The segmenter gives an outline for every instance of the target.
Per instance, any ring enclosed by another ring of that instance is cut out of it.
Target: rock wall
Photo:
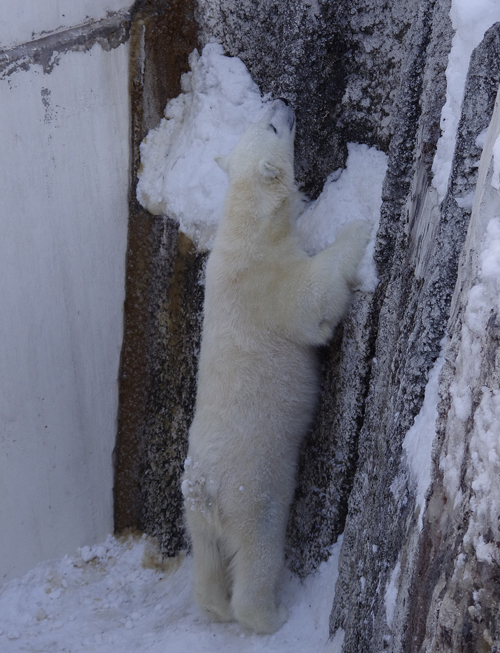
[[[306,191],[314,196],[320,192],[327,174],[346,163],[346,142],[370,143],[384,150],[388,147],[393,130],[391,119],[403,64],[409,44],[408,37],[418,2],[392,2],[342,2],[291,0],[285,3],[280,0],[226,0],[222,2],[198,0],[197,11],[202,45],[212,37],[223,44],[228,54],[242,58],[263,92],[270,92],[276,97],[285,97],[290,100],[297,113],[296,158],[296,175]]]
[[[359,459],[348,509],[330,632],[345,631],[343,651],[489,651],[498,638],[496,581],[486,582],[486,577],[496,578],[495,562],[478,561],[478,555],[463,543],[470,522],[473,474],[466,474],[467,459],[455,463],[462,471],[462,500],[456,505],[455,497],[447,496],[442,470],[443,456],[453,450],[447,440],[457,439],[457,421],[449,410],[452,403],[449,390],[458,372],[457,357],[468,290],[477,272],[465,263],[477,254],[481,233],[466,238],[471,212],[460,200],[476,190],[481,150],[475,140],[489,125],[500,79],[497,58],[500,26],[492,27],[471,60],[448,192],[439,206],[434,188],[429,186],[431,138],[440,111],[436,104],[436,70],[443,70],[443,29],[447,17],[439,5],[433,19],[419,103],[422,108],[414,143],[408,142],[414,157],[411,170],[396,183],[406,178],[411,184],[403,205],[394,212],[389,182],[386,186],[378,259],[388,271],[387,286],[379,285],[376,295],[382,296],[378,317],[375,358],[360,439]],[[440,350],[440,341],[445,332],[449,333],[439,391],[442,398],[432,476],[434,480],[420,531],[415,489],[403,455],[402,442],[422,404],[428,373]],[[498,388],[496,325],[494,318],[483,335],[484,349],[478,348],[481,371],[471,383],[473,394],[479,396],[472,404],[468,425],[459,431],[465,446],[473,435],[473,416],[487,388]],[[395,234],[392,264],[382,258],[384,225]],[[393,614],[389,616],[387,590],[392,585],[398,592]],[[499,539],[488,524],[484,537],[490,542]],[[392,140],[389,161],[401,157]],[[475,524],[478,533],[484,531],[484,524]],[[473,597],[479,591],[484,601]]]
[[[168,63],[170,79],[184,70],[189,46],[216,37],[229,54],[241,57],[264,92],[289,98],[297,111],[296,173],[304,188],[315,197],[328,174],[345,163],[347,142],[365,142],[383,149],[389,156],[375,257],[380,281],[375,293],[357,293],[352,309],[329,346],[320,351],[323,373],[322,393],[316,420],[305,442],[299,467],[298,486],[288,529],[287,562],[301,576],[313,572],[328,555],[329,546],[344,532],[330,631],[344,652],[493,651],[498,648],[498,526],[482,514],[476,497],[480,470],[468,444],[479,437],[478,420],[487,420],[498,393],[498,320],[493,311],[477,337],[478,366],[470,381],[472,393],[469,414],[458,421],[452,410],[456,383],[469,379],[461,361],[469,289],[478,283],[477,253],[487,220],[498,208],[497,190],[491,190],[491,146],[488,160],[477,138],[491,123],[499,81],[499,25],[490,28],[471,61],[449,185],[442,203],[431,180],[446,90],[445,72],[453,36],[449,0],[378,0],[342,2],[200,0],[188,8],[190,31],[177,61]],[[117,497],[118,512],[128,516],[117,525],[138,526],[157,535],[169,555],[184,545],[178,482],[192,408],[202,290],[197,282],[203,262],[168,220],[142,214],[131,198],[137,229],[149,229],[145,238],[154,243],[140,289],[129,287],[142,301],[130,307],[143,322],[139,348],[125,347],[123,388],[127,383],[127,355],[133,358],[141,397],[127,420],[127,396],[123,394],[120,447],[132,442],[127,490]],[[424,503],[406,458],[403,442],[423,404],[426,387],[440,353],[445,361],[439,382],[440,404],[437,436],[433,446],[432,482]],[[134,21],[143,53],[134,60],[145,80],[150,65],[151,87],[137,85],[136,107],[149,107],[161,48],[154,44],[148,57],[148,36],[163,24],[162,3],[144,2]],[[460,494],[446,476],[443,459],[456,449],[459,438]],[[133,135],[135,153],[146,122]],[[194,10],[198,24],[197,36],[190,12]],[[161,99],[173,96],[175,83]],[[184,11],[171,2],[169,11]],[[476,191],[474,206],[467,200]]]
[[[395,635],[402,645],[391,650],[454,651],[500,651],[499,530],[498,489],[499,467],[497,456],[498,442],[489,441],[486,435],[498,418],[500,378],[500,356],[498,318],[498,286],[489,288],[481,273],[479,255],[482,242],[488,243],[491,237],[487,231],[489,219],[500,216],[500,193],[492,185],[492,146],[500,133],[500,110],[497,92],[500,84],[500,22],[487,32],[471,59],[454,159],[452,178],[442,212],[458,225],[456,199],[474,191],[474,205],[463,216],[469,223],[464,244],[461,251],[447,327],[448,338],[444,353],[445,362],[440,379],[440,405],[434,454],[433,481],[415,551],[403,571],[402,584],[407,585],[398,600],[399,607],[406,598],[408,614],[399,619]],[[477,145],[477,137],[488,128],[484,148]],[[476,297],[479,291],[485,301],[478,306]]]

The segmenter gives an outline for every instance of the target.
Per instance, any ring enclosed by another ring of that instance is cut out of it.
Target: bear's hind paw
[[[236,620],[233,614],[229,604],[226,605],[222,604],[215,605],[213,604],[207,604],[203,605],[198,605],[202,611],[211,621],[220,622],[230,622]]]
[[[258,634],[267,635],[272,634],[279,630],[285,623],[288,619],[289,614],[287,608],[281,603],[275,610],[246,610],[243,612],[236,612],[236,620],[243,626],[248,628]]]

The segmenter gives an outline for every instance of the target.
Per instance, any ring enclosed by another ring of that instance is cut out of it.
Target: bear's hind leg
[[[193,523],[192,517],[189,521],[193,548],[194,568],[194,597],[201,610],[207,614],[212,620],[225,622],[234,620],[230,602],[228,567],[226,560],[215,535],[206,523],[199,529]]]
[[[288,620],[288,612],[284,604],[277,604],[277,589],[283,566],[283,550],[281,533],[276,540],[271,533],[267,532],[261,537],[257,537],[242,542],[235,555],[232,562],[233,579],[233,591],[231,604],[235,618],[241,624],[260,634],[270,634],[275,632]]]

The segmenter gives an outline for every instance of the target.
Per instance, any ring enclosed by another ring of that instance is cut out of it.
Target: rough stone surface
[[[151,297],[150,308],[152,315],[148,340],[151,344],[149,352],[149,388],[146,404],[146,419],[143,441],[145,453],[142,486],[144,501],[144,530],[157,538],[163,552],[171,555],[188,547],[183,520],[183,500],[180,488],[184,460],[187,454],[187,433],[193,416],[196,391],[196,377],[201,328],[203,293],[203,271],[206,255],[197,252],[189,238],[179,231],[176,223],[166,219],[156,269],[159,278],[164,280],[165,285],[156,287],[155,298]]]
[[[213,37],[222,44],[229,55],[238,56],[243,60],[263,92],[289,99],[297,112],[296,161],[297,179],[313,197],[319,193],[328,174],[345,164],[347,153],[346,145],[349,141],[368,143],[386,150],[392,133],[391,120],[402,64],[408,44],[408,35],[417,3],[402,0],[365,2],[359,0],[338,2],[315,0],[291,0],[285,3],[280,0],[226,0],[222,2],[198,0],[198,15],[203,43]]]
[[[447,329],[449,335],[440,385],[441,402],[437,427],[438,436],[434,453],[434,481],[427,506],[414,569],[404,571],[411,576],[409,616],[405,631],[401,633],[402,651],[500,651],[500,614],[499,555],[490,560],[481,557],[470,540],[471,533],[494,545],[497,552],[500,546],[497,514],[493,523],[481,519],[473,510],[475,473],[472,441],[475,435],[476,420],[481,420],[482,406],[488,403],[491,392],[500,389],[500,345],[497,313],[492,314],[483,333],[472,335],[465,324],[464,317],[470,290],[477,282],[477,254],[489,216],[499,215],[500,199],[497,192],[491,188],[491,168],[489,158],[482,163],[488,173],[484,182],[478,179],[478,165],[481,152],[476,143],[477,136],[487,128],[492,116],[500,80],[500,22],[487,32],[471,59],[453,167],[453,175],[443,210],[450,220],[456,221],[457,204],[451,200],[473,190],[480,196],[474,206],[472,219],[461,254]],[[452,402],[452,384],[463,375],[471,373],[461,368],[460,349],[462,339],[476,337],[481,354],[476,377],[469,380],[472,397],[468,416],[459,421],[450,409]],[[460,497],[452,496],[440,464],[449,451],[459,449],[463,446],[463,456],[460,462]]]
[[[372,377],[360,439],[359,463],[350,499],[334,605],[331,617],[331,633],[341,627],[345,632],[343,652],[372,651],[486,651],[498,635],[498,594],[495,563],[488,571],[460,545],[467,527],[467,505],[472,491],[464,477],[464,500],[457,510],[448,507],[439,470],[440,452],[444,444],[454,361],[461,330],[460,318],[456,316],[447,325],[454,291],[457,314],[463,313],[469,275],[459,276],[459,258],[470,254],[465,243],[471,209],[460,208],[455,200],[475,190],[480,153],[475,139],[489,124],[500,78],[498,70],[498,29],[492,28],[472,59],[448,193],[440,207],[431,201],[435,192],[422,181],[422,168],[432,160],[426,154],[429,126],[435,121],[428,106],[437,88],[424,81],[421,104],[426,110],[421,114],[415,147],[415,164],[411,173],[412,189],[400,218],[404,228],[396,243],[391,278],[385,291],[379,318],[376,356],[379,363]],[[441,422],[438,433],[441,442],[434,454],[435,481],[420,534],[414,505],[415,493],[402,456],[402,440],[422,402],[428,371],[439,351],[439,342],[446,328],[453,338],[446,352],[447,362],[441,378]],[[491,359],[498,355],[498,343],[494,341],[493,333],[485,333],[485,357],[482,375],[475,392],[481,395],[483,383],[487,388],[498,387],[498,371],[492,372]],[[400,564],[397,601],[392,629],[387,623],[385,593],[392,571]],[[434,40],[443,33],[435,16],[430,46],[438,57],[427,59],[433,71],[444,53]],[[484,587],[483,602],[477,601],[472,618],[469,607],[475,605],[472,592]],[[459,554],[466,552],[468,563],[461,569]],[[484,581],[491,572],[491,582]]]
[[[368,317],[372,308],[371,297],[357,292],[351,312],[338,329],[330,345],[319,351],[322,374],[322,387],[317,413],[311,430],[304,442],[298,470],[298,481],[287,532],[287,565],[300,575],[304,576],[316,569],[320,562],[329,558],[329,548],[343,531],[347,510],[347,503],[357,462],[358,436],[364,413],[363,400],[365,396],[370,367],[372,340],[368,331]]]

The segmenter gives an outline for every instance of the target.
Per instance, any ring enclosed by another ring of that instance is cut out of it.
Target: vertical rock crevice
[[[192,406],[184,397],[184,390],[192,391],[195,375],[196,350],[189,328],[199,339],[199,324],[195,318],[186,324],[183,310],[198,315],[201,310],[201,299],[197,279],[201,263],[184,237],[178,233],[178,226],[166,216],[156,218],[140,207],[135,196],[138,169],[140,164],[139,145],[149,129],[156,126],[162,117],[166,102],[180,93],[180,75],[189,70],[188,56],[197,45],[198,29],[194,17],[194,2],[144,0],[135,4],[132,13],[130,47],[131,145],[132,157],[129,209],[124,340],[122,349],[118,430],[115,452],[115,482],[114,486],[115,530],[138,529],[158,535],[166,553],[174,555],[184,544],[183,534],[178,532],[181,508],[178,488]],[[171,439],[173,422],[179,437]],[[164,452],[168,452],[172,459],[166,465]],[[167,524],[163,515],[170,510]],[[175,352],[169,345],[175,340]],[[186,309],[180,310],[181,299]]]

